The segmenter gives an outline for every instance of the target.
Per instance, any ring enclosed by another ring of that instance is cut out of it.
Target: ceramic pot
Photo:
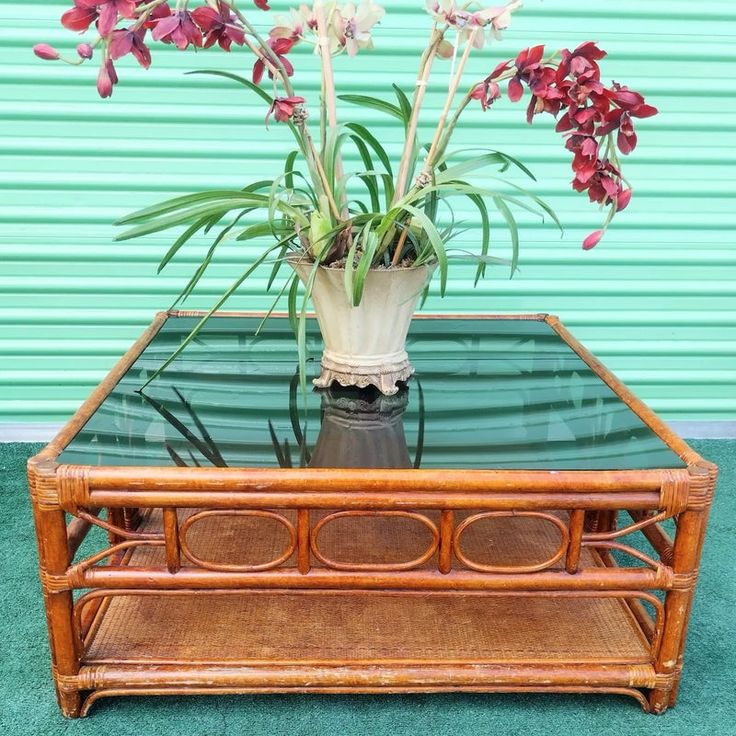
[[[374,386],[384,395],[395,395],[398,391],[397,383],[407,381],[414,372],[406,350],[406,338],[417,303],[434,270],[434,265],[409,268],[371,269],[366,278],[361,303],[356,307],[348,300],[344,280],[344,269],[319,266],[311,296],[324,343],[320,375],[313,383],[320,388],[326,388],[336,382],[343,386],[369,387]],[[307,282],[314,264],[294,260],[290,262],[302,281]]]

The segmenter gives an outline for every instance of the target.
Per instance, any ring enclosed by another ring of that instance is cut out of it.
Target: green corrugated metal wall
[[[736,251],[734,247],[736,136],[736,98],[732,93],[736,67],[736,4],[730,0],[683,1],[673,0],[528,0],[503,40],[470,64],[478,76],[529,43],[543,41],[556,48],[595,39],[610,52],[604,74],[642,91],[662,114],[640,124],[640,147],[626,163],[637,196],[598,249],[583,254],[579,241],[600,222],[597,211],[569,189],[569,157],[546,119],[529,128],[523,121],[524,109],[506,102],[468,116],[458,144],[486,144],[522,158],[539,176],[537,191],[552,203],[568,228],[562,241],[552,228],[524,219],[522,272],[510,282],[503,268],[474,291],[467,277],[473,266],[456,264],[447,299],[432,296],[426,308],[433,311],[544,311],[558,313],[595,352],[667,419],[723,420],[736,416]],[[228,56],[213,50],[194,55],[159,48],[149,73],[122,63],[122,82],[111,101],[97,99],[93,68],[76,69],[35,59],[29,48],[40,40],[71,50],[77,40],[57,24],[68,3],[45,0],[0,2],[0,423],[60,421],[68,417],[158,309],[166,308],[192,271],[206,244],[200,240],[159,277],[155,268],[169,240],[156,236],[137,242],[112,245],[112,220],[128,211],[174,194],[204,188],[239,187],[278,167],[288,139],[284,129],[263,130],[264,109],[251,94],[227,82],[181,75],[191,68],[225,68],[242,72],[251,62],[244,52]],[[338,79],[358,92],[379,94],[394,81],[409,91],[427,24],[422,0],[384,1],[389,12],[377,35],[377,51],[337,62]],[[207,307],[235,276],[234,268],[253,257],[253,246],[228,245],[190,305]],[[381,116],[346,107],[344,117],[372,124],[392,151],[398,151],[400,132]],[[304,50],[295,55],[298,88],[315,96],[317,60]],[[238,309],[267,307],[263,279],[254,278],[230,304]],[[428,108],[437,111],[447,79],[441,73],[433,81]],[[507,248],[502,238],[494,244],[498,254]],[[277,11],[291,4],[272,0]]]

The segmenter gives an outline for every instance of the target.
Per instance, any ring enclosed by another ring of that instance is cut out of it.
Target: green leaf
[[[470,147],[451,151],[440,158],[436,165],[438,166],[445,165],[448,160],[462,153],[477,152],[482,152],[486,154],[496,154],[499,158],[498,163],[503,163],[501,170],[502,172],[508,169],[510,165],[514,165],[532,180],[536,181],[536,178],[530,170],[519,160],[501,151],[480,147]]]
[[[174,243],[169,249],[161,261],[157,269],[157,274],[161,272],[181,247],[190,240],[193,235],[203,227],[207,223],[209,218],[203,217],[196,221],[180,235]]]
[[[280,243],[265,250],[263,254],[247,269],[243,272],[240,276],[226,291],[217,302],[199,321],[190,333],[182,342],[174,352],[153,374],[143,385],[138,391],[139,394],[168,367],[173,363],[187,346],[194,340],[210,318],[230,297],[242,284],[265,260],[270,253],[281,245]]]
[[[191,75],[208,75],[217,76],[230,79],[239,83],[248,88],[257,94],[271,106],[273,98],[266,92],[251,81],[241,76],[229,72],[216,70],[196,70],[185,73]]]
[[[239,219],[252,210],[245,210],[238,215],[235,221],[222,230],[215,239],[213,243],[210,247],[205,257],[190,280],[172,305],[172,309],[181,301],[185,301],[192,293],[206,271],[210,264],[217,248],[227,235],[237,224]]]
[[[375,211],[380,210],[380,201],[378,189],[376,183],[372,178],[368,177],[363,173],[356,174],[363,182],[368,190],[371,201],[371,208]],[[359,136],[355,135],[351,135],[350,137],[356,147],[367,170],[374,170],[373,161],[367,146]]]
[[[300,385],[306,402],[307,391],[306,380],[306,332],[307,310],[308,302],[311,296],[314,284],[320,265],[319,261],[315,261],[305,285],[301,309],[297,323],[297,343],[298,361],[300,376]]]
[[[353,305],[357,307],[362,299],[366,279],[381,240],[368,224],[362,231],[362,250],[354,277],[353,288]]]
[[[412,105],[407,96],[400,87],[399,87],[394,83],[392,86],[397,97],[404,121],[405,125],[408,128],[412,115]]]
[[[481,250],[481,254],[483,257],[487,256],[490,244],[490,219],[487,207],[482,197],[473,193],[468,193],[467,196],[477,207],[481,220],[482,233]],[[477,286],[478,282],[485,274],[485,262],[481,261],[478,266],[474,283],[474,286]]]
[[[450,166],[444,171],[440,173],[435,177],[438,184],[444,183],[451,180],[463,177],[468,173],[483,168],[492,164],[502,162],[503,158],[498,153],[489,153],[468,159],[458,164]]]
[[[123,225],[150,219],[165,214],[193,205],[208,202],[225,202],[242,197],[244,190],[212,190],[182,196],[170,199],[131,213],[116,221],[114,225]]]
[[[518,227],[515,219],[513,213],[501,197],[494,197],[495,205],[506,221],[511,235],[513,255],[511,265],[511,277],[517,269],[519,257],[519,242]]]
[[[344,273],[344,285],[347,298],[351,303],[353,302],[354,288],[354,268],[357,246],[363,231],[361,230],[357,237],[353,237],[350,249],[349,249],[346,257]],[[364,228],[369,226],[367,224]]]
[[[372,148],[385,168],[388,173],[393,176],[393,173],[390,158],[384,148],[374,135],[363,125],[356,123],[348,123],[344,126],[358,135]]]
[[[514,157],[502,152],[497,152],[509,163],[513,164],[523,172],[530,178],[535,181],[537,180],[533,173],[520,161]]]
[[[342,182],[338,181],[337,172],[337,163],[339,159],[339,154],[347,134],[343,133],[338,133],[335,129],[330,129],[328,133],[326,146],[323,152],[323,159],[326,177],[331,187],[335,201],[339,201],[342,199],[340,189],[342,186]]]
[[[298,283],[298,278],[294,273],[291,276],[287,278],[275,299],[273,301],[270,307],[261,320],[255,332],[255,335],[259,335],[261,330],[273,312],[286,291],[292,286],[293,279],[296,278]],[[280,266],[286,258],[279,256],[277,262]]]
[[[347,94],[338,96],[339,100],[352,104],[379,111],[395,117],[403,122],[404,118],[403,112],[398,106],[383,100],[374,97],[363,95]]]
[[[209,217],[216,215],[223,215],[235,207],[231,204],[226,205],[221,204],[210,204],[192,208],[176,214],[156,219],[150,222],[144,223],[125,231],[114,238],[116,242],[127,240],[165,230],[188,223],[199,218],[209,219]],[[251,202],[243,200],[238,203],[238,209],[246,206]]]
[[[411,205],[407,204],[401,207],[408,212],[419,222],[426,233],[430,244],[437,259],[440,275],[440,291],[441,297],[445,295],[447,282],[448,266],[447,258],[443,242],[434,224],[426,215],[423,211]]]
[[[455,248],[447,249],[448,258],[449,260],[458,259],[470,259],[485,264],[489,264],[510,265],[511,262],[507,259],[474,253],[465,249]],[[453,253],[463,254],[456,257]]]
[[[295,336],[297,335],[297,322],[296,305],[300,280],[297,274],[295,273],[290,285],[288,297],[287,301],[288,305],[288,313],[290,325]]]
[[[288,250],[291,246],[291,242],[286,242],[281,248],[272,268],[267,285],[267,291],[270,291],[273,284],[287,255]],[[272,311],[276,304],[283,294],[283,289],[275,301],[270,311]],[[296,231],[292,237],[298,237]]]
[[[294,183],[293,172],[295,161],[299,154],[299,151],[291,151],[288,155],[286,159],[284,171],[285,179],[285,186],[289,189],[294,189]]]

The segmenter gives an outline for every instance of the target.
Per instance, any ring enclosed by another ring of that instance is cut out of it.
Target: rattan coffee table
[[[468,691],[609,693],[633,696],[646,711],[661,713],[675,702],[703,538],[717,469],[687,446],[568,333],[554,316],[420,317],[412,326],[409,351],[418,374],[394,398],[352,389],[301,392],[288,319],[274,316],[256,337],[259,315],[229,314],[215,317],[164,374],[138,391],[198,321],[197,313],[162,313],[54,440],[28,464],[57,695],[64,716],[84,716],[95,701],[106,696],[239,693],[336,693]],[[312,324],[309,350],[319,357],[319,334]]]

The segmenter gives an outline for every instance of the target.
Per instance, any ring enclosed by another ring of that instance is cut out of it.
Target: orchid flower
[[[90,25],[98,19],[98,4],[93,0],[74,0],[74,7],[64,13],[61,17],[61,22],[64,27],[70,30],[80,32],[84,32],[88,30]]]
[[[308,31],[316,31],[317,27],[317,22],[312,8],[303,3],[296,9],[291,9],[289,16],[280,15],[276,17],[276,25],[271,30],[269,34],[272,39],[281,38],[286,38],[296,42],[303,39],[306,35]]]
[[[131,19],[135,17],[135,10],[139,0],[94,0],[93,4],[97,6],[99,15],[98,24],[98,31],[101,36],[107,36],[111,33],[117,22],[119,15],[125,18]]]
[[[144,42],[146,31],[145,27],[135,30],[129,29],[119,29],[112,32],[109,48],[109,55],[112,60],[116,60],[130,53],[134,56],[141,66],[148,69],[151,63],[151,55],[150,51]]]
[[[294,72],[294,67],[285,55],[297,44],[295,40],[287,38],[272,38],[267,41],[269,47],[277,57],[289,77],[293,76]],[[252,74],[252,80],[254,84],[260,84],[266,69],[266,64],[263,58],[259,57],[254,64]],[[270,69],[268,73],[270,78],[273,78],[273,73]]]
[[[512,12],[519,9],[522,4],[521,0],[513,0],[504,6],[495,6],[474,11],[465,10],[467,3],[459,4],[452,0],[427,0],[427,9],[434,17],[436,22],[449,25],[458,31],[459,42],[463,43],[471,40],[475,48],[481,49],[485,46],[486,38],[500,40],[502,31],[510,26]]]
[[[158,20],[152,32],[153,40],[173,43],[180,50],[186,49],[190,44],[195,47],[199,47],[203,45],[202,33],[195,22],[190,12],[186,10],[179,10],[168,16]]]
[[[358,8],[351,2],[341,7],[337,7],[334,14],[333,27],[341,47],[345,49],[350,56],[355,56],[359,50],[372,48],[371,29],[383,18],[385,11],[382,7],[369,0],[363,0]]]
[[[204,48],[209,48],[217,42],[224,51],[230,51],[232,43],[243,46],[245,39],[244,31],[237,18],[231,11],[229,6],[221,0],[217,0],[216,9],[209,6],[201,6],[192,11],[192,17],[204,34]]]
[[[305,98],[297,96],[281,97],[275,98],[266,116],[266,122],[267,124],[272,114],[278,122],[287,122],[292,119],[299,108],[306,102]]]

